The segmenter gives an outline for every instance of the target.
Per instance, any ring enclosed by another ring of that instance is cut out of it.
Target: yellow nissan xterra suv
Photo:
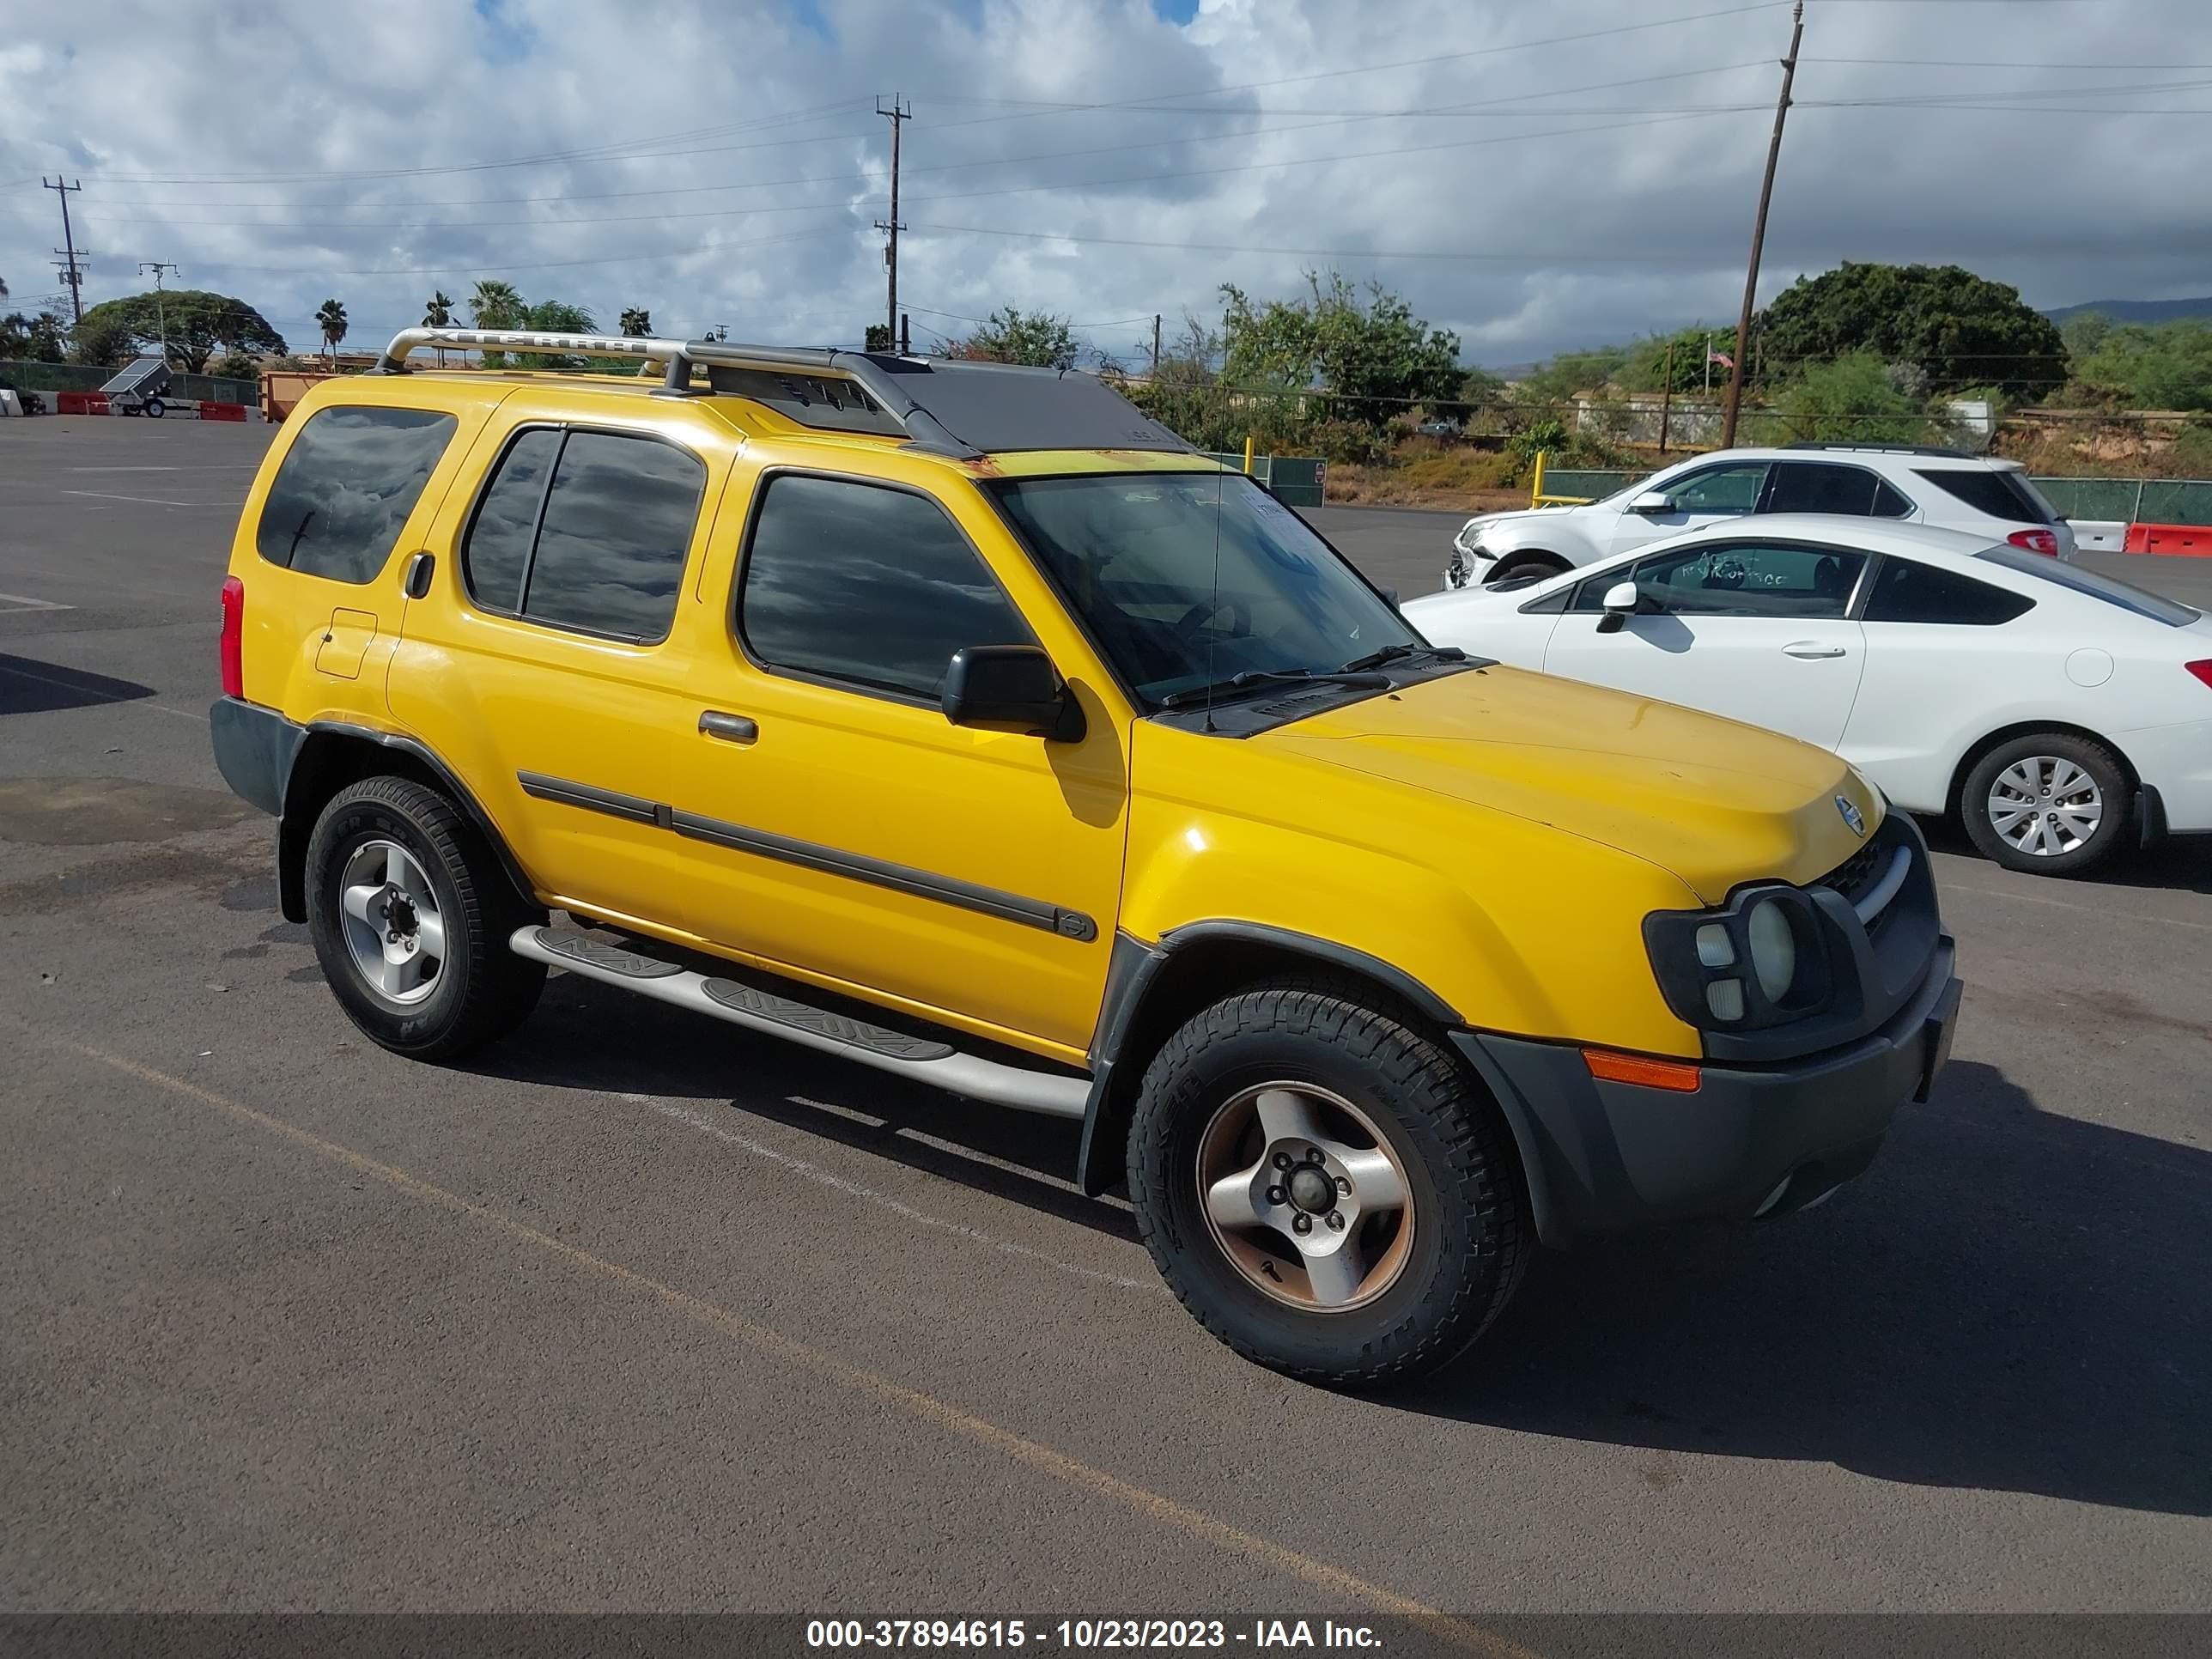
[[[400,1054],[447,1060],[522,1025],[550,968],[988,1102],[1080,1121],[1079,1182],[1094,1194],[1125,1180],[1150,1253],[1192,1314],[1241,1354],[1292,1374],[1345,1384],[1417,1373],[1457,1354],[1498,1315],[1537,1242],[1555,1245],[1679,1218],[1774,1216],[1813,1202],[1866,1167],[1900,1102],[1924,1097],[1948,1053],[1959,994],[1925,848],[1913,826],[1830,753],[1742,725],[1432,647],[1320,535],[1254,483],[1197,454],[1096,378],[1044,370],[720,343],[410,329],[373,373],[317,386],[278,434],[246,501],[225,584],[216,757],[237,793],[276,816],[283,912],[306,923],[337,1001],[370,1038]],[[426,345],[634,357],[660,367],[634,377],[415,368]]]

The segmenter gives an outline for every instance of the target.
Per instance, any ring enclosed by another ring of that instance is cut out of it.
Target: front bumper
[[[1800,1059],[1759,1066],[1703,1066],[1698,1090],[1681,1093],[1593,1078],[1577,1047],[1472,1031],[1454,1033],[1454,1041],[1497,1096],[1521,1150],[1540,1237],[1554,1247],[1674,1220],[1751,1218],[1801,1209],[1868,1167],[1900,1104],[1924,1099],[1948,1056],[1960,995],[1953,940],[1940,937],[1923,982],[1882,1027],[1849,1045]]]
[[[1453,541],[1453,553],[1444,570],[1444,585],[1447,591],[1467,587],[1482,580],[1484,573],[1496,564],[1497,556],[1481,546],[1479,540],[1480,530],[1463,526]]]

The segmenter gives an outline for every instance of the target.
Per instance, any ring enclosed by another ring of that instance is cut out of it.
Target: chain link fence
[[[0,376],[21,389],[42,392],[95,392],[116,376],[117,368],[0,359]],[[179,372],[172,374],[167,396],[173,398],[258,406],[261,397],[258,382]]]

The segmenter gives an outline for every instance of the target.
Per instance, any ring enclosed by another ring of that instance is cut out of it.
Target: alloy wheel
[[[1218,1108],[1199,1140],[1196,1175],[1201,1206],[1215,1243],[1242,1278],[1276,1301],[1310,1312],[1341,1313],[1372,1302],[1397,1281],[1409,1258],[1416,1217],[1410,1182],[1400,1159],[1370,1116],[1342,1097],[1309,1083],[1278,1081],[1243,1090]]]
[[[352,963],[368,988],[387,1002],[409,1006],[424,1001],[434,992],[442,975],[447,951],[444,922],[434,890],[422,865],[406,848],[387,839],[364,842],[349,858],[338,879],[342,932]]]

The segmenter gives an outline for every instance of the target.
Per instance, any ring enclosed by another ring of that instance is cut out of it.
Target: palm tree
[[[450,326],[453,306],[455,302],[441,290],[435,290],[427,303],[422,325],[430,327]],[[435,349],[436,361],[443,367],[443,348]]]
[[[323,302],[314,317],[327,344],[332,369],[335,373],[335,354],[337,346],[346,336],[348,326],[346,308],[338,300],[332,298]]]
[[[619,325],[622,334],[629,337],[649,337],[652,332],[652,325],[649,309],[629,307],[620,313]]]
[[[477,283],[471,303],[471,319],[475,327],[490,329],[513,329],[520,325],[525,309],[519,292],[512,283],[497,280],[483,280]]]

